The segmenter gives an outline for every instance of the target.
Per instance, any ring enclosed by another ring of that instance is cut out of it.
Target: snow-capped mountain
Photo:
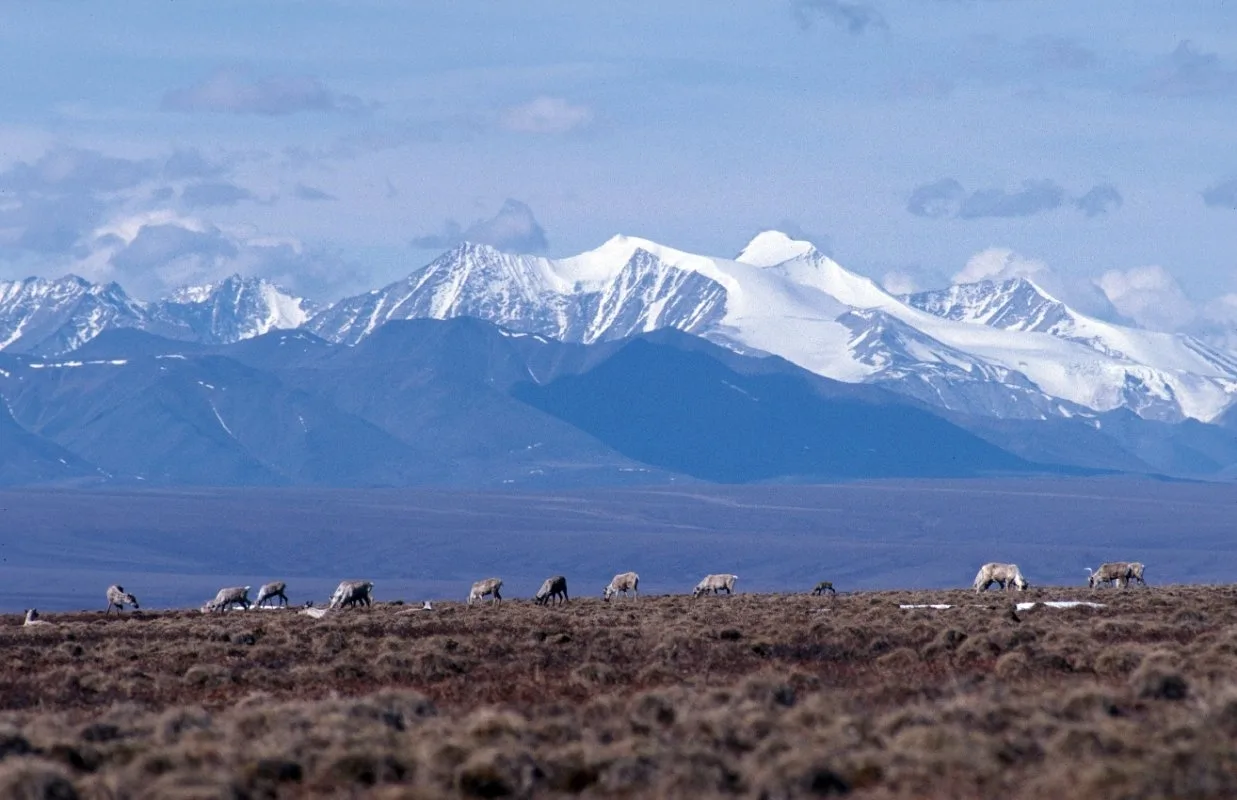
[[[945,319],[985,325],[1005,330],[1040,332],[1084,344],[1109,356],[1179,365],[1189,364],[1196,357],[1226,373],[1237,368],[1237,358],[1190,336],[1133,329],[1082,315],[1049,294],[1030,279],[1015,278],[1000,282],[984,281],[906,295],[899,298],[909,305]]]
[[[1237,363],[1236,357],[1187,335],[1149,331],[1113,324],[1081,314],[1053,297],[1029,279],[1017,278],[1001,282],[982,281],[902,297],[909,305],[945,319],[1007,331],[1041,333],[1089,348],[1105,358],[1090,366],[1107,373],[1096,388],[1107,395],[1093,395],[1092,408],[1127,407],[1149,418],[1173,420],[1188,417],[1210,420],[1233,401]],[[1076,366],[1071,373],[1087,381],[1087,364]],[[1052,380],[1046,375],[1041,384]]]
[[[154,305],[153,314],[158,318],[188,329],[194,340],[209,343],[231,343],[263,334],[271,330],[297,328],[304,324],[317,308],[307,300],[294,296],[265,279],[233,275],[219,282],[179,289],[166,299]]]
[[[463,244],[402,281],[334,305],[306,323],[311,332],[338,342],[356,343],[388,320],[476,316],[513,330],[584,343],[618,338],[663,327],[677,327],[740,351],[773,353],[826,377],[844,381],[876,383],[951,410],[1005,417],[1073,416],[1124,407],[1154,419],[1213,419],[1237,398],[1237,359],[1191,338],[1113,325],[1080,314],[1025,280],[967,285],[905,298],[894,297],[869,279],[850,272],[808,244],[771,230],[757,235],[734,260],[696,255],[633,237],[616,236],[597,249],[564,260],[506,254],[483,245]]]
[[[110,328],[134,328],[170,338],[213,344],[225,344],[256,336],[276,328],[295,328],[305,323],[316,308],[308,301],[295,297],[264,279],[233,276],[213,284],[180,289],[167,299],[152,304],[132,298],[117,283],[97,284],[73,275],[57,279],[34,278],[0,283],[0,350],[38,355],[59,355],[76,349]]]
[[[1007,418],[1086,417],[1122,407],[1152,420],[1215,419],[1237,400],[1237,357],[1193,338],[1117,325],[1082,315],[1026,279],[969,284],[900,297],[847,270],[809,244],[771,230],[758,235],[733,259],[693,254],[634,237],[616,236],[594,250],[564,259],[508,254],[484,245],[464,243],[400,281],[320,310],[263,279],[234,276],[212,284],[184,289],[151,304],[129,297],[117,284],[97,285],[76,277],[0,282],[0,350],[56,356],[80,346],[107,328],[136,328],[170,338],[213,344],[236,342],[276,329],[302,327],[333,342],[355,345],[388,321],[421,318],[479,317],[509,330],[585,344],[615,340],[663,328],[676,328],[744,353],[775,354],[822,376],[853,383],[872,383],[952,411]]]
[[[983,281],[905,295],[899,298],[912,306],[937,316],[956,321],[983,324],[1007,330],[1030,331],[1056,334],[1071,331],[1077,319],[1067,306],[1049,295],[1031,280],[1023,277],[1017,277],[999,282]]]
[[[98,335],[104,329],[122,327],[145,327],[149,321],[145,304],[130,297],[115,283],[95,284],[73,275],[57,279],[34,278],[0,283],[0,349],[42,355],[54,355],[70,351]]]
[[[641,332],[670,327],[694,333],[719,320],[724,311],[726,291],[704,274],[671,266],[637,244],[611,255],[618,268],[592,274],[586,258],[573,266],[539,257],[504,254],[486,245],[465,244],[447,253],[410,277],[373,292],[340,301],[308,322],[309,330],[332,341],[354,344],[388,321],[417,318],[477,317],[517,330],[573,342],[589,343],[626,337]]]

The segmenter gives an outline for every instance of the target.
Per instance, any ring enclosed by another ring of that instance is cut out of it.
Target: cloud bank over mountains
[[[287,284],[316,293],[345,290],[358,278],[357,269],[336,251],[291,237],[259,232],[249,224],[213,222],[202,213],[235,207],[246,201],[267,203],[250,190],[225,178],[235,167],[228,156],[213,157],[194,149],[177,150],[158,158],[124,158],[89,149],[54,147],[35,159],[17,162],[0,172],[0,189],[6,199],[0,206],[0,278],[32,274],[56,277],[72,271],[94,281],[117,280],[143,298],[159,297],[182,285],[215,280],[234,273],[275,277]],[[295,191],[296,199],[315,201],[326,199]]]
[[[315,299],[327,302],[372,280],[364,267],[336,249],[258,230],[251,224],[211,219],[213,214],[239,211],[261,204],[335,205],[339,198],[319,188],[299,182],[265,198],[242,184],[243,155],[178,149],[159,157],[127,158],[89,149],[56,147],[33,159],[15,162],[0,172],[0,189],[10,199],[0,207],[0,256],[28,273],[55,277],[71,271],[95,281],[118,280],[141,298],[160,297],[182,285],[213,281],[235,273],[268,277]],[[998,246],[975,251],[961,267],[945,274],[953,284],[1026,276],[1083,312],[1108,319],[1128,320],[1154,330],[1193,332],[1214,342],[1237,340],[1229,331],[1237,325],[1237,295],[1223,293],[1208,302],[1194,302],[1168,270],[1158,265],[1141,265],[1088,275],[1051,268],[1047,261]],[[1030,180],[1014,191],[994,188],[968,191],[955,179],[944,179],[915,189],[907,209],[923,218],[971,220],[1033,216],[1061,209],[1074,211],[1084,220],[1119,210],[1123,199],[1114,186],[1100,183],[1075,198],[1052,180]],[[407,242],[414,251],[446,250],[468,240],[512,253],[548,253],[551,238],[528,203],[508,197],[494,215],[465,224],[449,217],[431,231],[411,236]],[[892,292],[904,294],[941,285],[910,269],[885,270],[880,281]],[[783,218],[776,226],[798,239],[813,242],[822,253],[832,254],[831,237],[805,232],[797,222]],[[1210,205],[1226,208],[1228,185],[1219,184],[1205,196]],[[406,256],[405,273],[422,263]]]
[[[465,228],[453,220],[446,220],[439,232],[415,237],[410,241],[413,248],[425,250],[446,250],[465,241],[490,245],[504,252],[523,253],[544,253],[549,245],[545,232],[537,221],[531,209],[524,203],[509,197],[495,216],[477,221]]]
[[[969,191],[955,178],[943,178],[914,188],[907,201],[906,208],[913,215],[930,219],[950,218],[968,220],[1027,217],[1053,211],[1068,206],[1080,211],[1088,218],[1102,216],[1120,208],[1124,199],[1116,188],[1109,184],[1097,184],[1079,196],[1071,198],[1063,187],[1051,179],[1032,179],[1024,181],[1015,189],[992,187]]]
[[[63,3],[19,4],[7,10],[0,68],[16,76],[0,126],[0,279],[79,272],[93,280],[118,280],[144,296],[160,295],[180,280],[213,280],[235,272],[272,274],[302,293],[324,301],[401,278],[443,249],[466,239],[551,257],[580,252],[617,233],[640,235],[702,253],[733,254],[751,230],[780,227],[899,292],[939,287],[961,272],[1035,272],[1035,279],[1080,308],[1158,326],[1223,327],[1231,316],[1222,300],[1237,289],[1237,103],[1237,48],[1222,35],[1231,15],[1217,5],[1078,12],[1076,3],[912,0],[784,0],[773,7],[652,4],[635,16],[612,4],[583,5],[567,13],[543,4],[464,3],[447,4],[311,4],[290,15],[284,4],[242,4],[224,14],[179,3],[140,18],[98,15],[85,22]]]
[[[169,90],[163,97],[162,110],[174,112],[201,112],[277,116],[308,112],[357,112],[366,108],[366,103],[354,95],[337,93],[327,88],[316,78],[306,75],[277,75],[257,77],[233,69],[221,69],[204,79],[186,87]]]

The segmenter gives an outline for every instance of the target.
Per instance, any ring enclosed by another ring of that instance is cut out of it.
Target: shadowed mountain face
[[[441,334],[466,340],[454,349],[428,336],[419,349],[416,329],[376,336],[366,348],[338,347],[298,332],[284,332],[207,352],[186,352],[182,344],[124,331],[116,343],[105,333],[78,359],[24,364],[5,384],[6,399],[32,438],[62,446],[113,475],[115,480],[162,484],[394,486],[416,484],[495,484],[544,476],[541,460],[556,461],[554,471],[565,481],[599,471],[615,473],[610,480],[641,473],[641,466],[613,453],[584,434],[507,396],[494,382],[527,377],[526,367],[505,365],[500,352],[487,362],[487,348],[500,350],[505,339],[489,327],[490,342],[468,341],[467,325],[453,325]],[[135,358],[117,358],[131,346]]]
[[[795,476],[806,478],[971,475],[1003,471],[1029,471],[1032,465],[921,409],[859,397],[821,397],[802,374],[743,375],[708,355],[636,339],[596,368],[582,375],[562,377],[543,386],[524,384],[516,388],[515,396],[578,427],[632,458],[709,481],[740,482]]]
[[[0,354],[2,480],[9,484],[86,480],[145,485],[485,486],[522,488],[659,483],[674,479],[734,482],[978,475],[1095,470],[1226,478],[1237,459],[1237,434],[1200,423],[1160,424],[1123,412],[1074,419],[1008,420],[957,415],[944,419],[932,409],[876,385],[835,382],[776,357],[745,355],[673,329],[589,346],[512,332],[477,319],[391,321],[353,345],[333,344],[303,330],[282,330],[225,345],[171,341],[134,329],[107,330],[67,357]]]
[[[10,356],[0,389],[13,416],[9,437],[50,453],[66,452],[115,481],[154,484],[399,486],[404,485],[523,486],[599,484],[663,481],[674,475],[711,480],[810,479],[829,476],[956,475],[1033,469],[1031,465],[878,388],[835,383],[777,359],[745,357],[672,330],[635,340],[581,346],[505,331],[478,319],[393,321],[354,346],[333,345],[303,331],[281,331],[224,346],[191,345],[132,330],[106,331],[71,356],[58,359]],[[54,479],[28,454],[18,472],[15,446],[10,449],[10,483]]]
[[[90,481],[100,478],[98,471],[69,451],[46,439],[30,433],[17,424],[7,409],[0,405],[0,485],[41,484],[51,484]]]

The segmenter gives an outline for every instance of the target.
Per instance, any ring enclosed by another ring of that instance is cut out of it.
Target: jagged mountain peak
[[[56,278],[29,278],[0,284],[0,349],[43,355],[59,355],[83,346],[105,330],[133,328],[169,338],[216,344],[252,337],[273,329],[301,327],[316,309],[311,303],[284,290],[265,278],[233,275],[205,285],[182,287],[160,302],[148,303],[133,298],[116,282],[94,283],[75,274]]]
[[[457,262],[477,259],[484,260],[511,260],[523,258],[523,256],[504,252],[488,244],[470,241],[463,241],[439,254],[431,263],[448,262]]]
[[[41,354],[58,354],[76,348],[107,328],[120,327],[141,327],[148,312],[147,305],[131,297],[117,283],[95,284],[77,275],[70,274],[57,278],[32,277],[16,281],[0,282],[0,350]]]
[[[698,272],[709,278],[716,278],[716,259],[672,248],[642,237],[621,234],[613,236],[600,246],[578,255],[552,261],[552,269],[565,286],[593,290],[599,289],[616,276],[638,251],[644,251],[669,267],[689,271]]]
[[[50,293],[64,292],[98,294],[119,292],[127,295],[119,284],[114,282],[96,283],[74,273],[68,273],[59,277],[30,276],[25,278],[5,281],[0,279],[0,302],[19,293],[39,295]]]
[[[452,249],[413,274],[380,290],[340,301],[308,322],[309,330],[329,340],[355,344],[389,321],[423,318],[477,317],[513,330],[576,342],[602,341],[668,326],[693,331],[713,320],[724,306],[725,292],[705,273],[707,258],[674,251],[635,237],[615,237],[597,249],[571,258],[555,260],[542,257],[506,254],[488,246],[465,244]],[[687,269],[668,263],[667,259],[691,261]]]
[[[172,302],[183,303],[192,303],[205,302],[212,296],[222,291],[234,292],[243,290],[247,288],[256,288],[268,282],[263,278],[241,276],[238,272],[218,280],[201,284],[192,284],[179,287],[170,292],[165,299]]]
[[[955,321],[980,324],[1007,330],[1061,333],[1064,326],[1072,326],[1082,317],[1046,291],[1030,278],[1020,276],[997,281],[989,280],[954,285],[943,289],[931,290],[904,296],[902,300],[914,307],[939,317]]]
[[[314,304],[287,291],[265,278],[234,274],[212,283],[182,287],[156,306],[155,313],[158,317],[189,328],[193,333],[193,338],[210,343],[227,343],[258,336],[272,330],[297,328],[303,325],[316,310]]]
[[[1017,290],[1033,291],[1048,300],[1056,302],[1061,302],[1041,285],[1031,277],[1025,276],[1017,276],[1001,282]]]

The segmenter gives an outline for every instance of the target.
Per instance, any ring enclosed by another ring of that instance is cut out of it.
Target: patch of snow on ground
[[[45,363],[32,363],[28,365],[31,369],[61,368],[73,368],[88,365],[101,365],[122,366],[128,363],[126,359],[116,359],[112,360],[99,360],[83,362],[81,361],[72,361]]]
[[[211,408],[216,418],[223,429],[227,434],[233,438],[236,437],[224,421],[216,407],[212,402]]]
[[[1073,608],[1080,607],[1103,608],[1105,604],[1098,603],[1087,601],[1041,601],[1037,602],[1025,602],[1016,604],[1016,610],[1022,611],[1031,609],[1038,605],[1054,608]]]

